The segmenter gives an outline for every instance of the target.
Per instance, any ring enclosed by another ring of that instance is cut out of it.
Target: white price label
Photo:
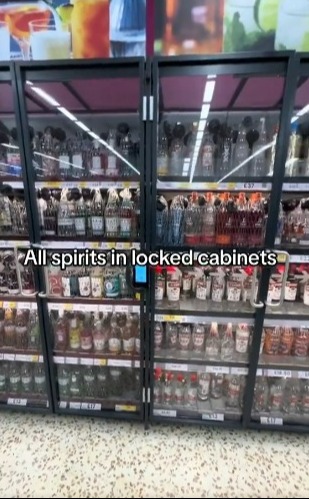
[[[218,413],[212,413],[208,414],[203,414],[202,417],[203,420],[216,421],[224,421],[224,414]]]
[[[133,367],[133,361],[129,360],[119,359],[108,359],[108,366],[121,367]]]
[[[94,365],[94,359],[92,358],[80,358],[80,364],[83,365],[90,366]]]
[[[108,313],[113,312],[113,306],[111,305],[107,305],[101,304],[103,305],[99,305],[99,310],[100,312],[104,312]]]
[[[188,371],[189,367],[187,364],[165,364],[165,369],[172,371],[180,371],[180,372],[184,371]]]
[[[16,358],[15,354],[8,354],[4,353],[4,360],[10,361],[13,362],[15,361],[15,356]]]
[[[256,376],[263,376],[263,370],[261,369],[257,369],[256,374]]]
[[[31,359],[32,357],[28,355],[20,354],[16,354],[15,359],[16,361],[21,362],[28,362],[30,361],[31,363]]]
[[[295,255],[290,257],[292,258],[291,259],[292,263],[309,263],[309,255]]]
[[[132,313],[136,313],[139,314],[140,312],[140,307],[136,305],[132,306]]]
[[[161,416],[165,417],[176,418],[177,414],[177,412],[176,410],[160,409],[154,409],[153,413],[155,417],[156,416]]]
[[[243,189],[246,190],[254,190],[256,189],[255,184],[256,183],[248,182],[243,184]]]
[[[64,310],[64,304],[52,303],[48,303],[48,308],[49,310],[62,311]]]
[[[138,360],[134,362],[134,367],[136,368],[140,368],[140,361]]]
[[[272,377],[287,378],[291,378],[292,376],[292,372],[287,370],[267,370],[267,376]]]
[[[81,405],[81,409],[91,411],[101,411],[101,404],[89,403],[82,403]]]
[[[210,373],[219,374],[229,374],[230,370],[230,368],[225,366],[206,366],[206,372]]]
[[[31,303],[27,302],[17,302],[16,304],[16,308],[19,310],[30,310],[31,308]]]
[[[54,356],[54,363],[57,364],[65,364],[65,358],[60,356]]]
[[[301,379],[309,379],[309,371],[299,371],[298,374],[298,378]]]
[[[287,184],[287,183],[283,185],[283,191],[290,192],[307,192],[309,189],[309,184],[305,184],[291,183]]]
[[[283,425],[283,420],[282,418],[268,417],[261,417],[260,420],[261,424],[268,425]]]
[[[67,402],[65,401],[60,401],[59,404],[59,408],[62,409],[66,409],[67,407]]]
[[[8,405],[21,406],[26,406],[27,404],[27,399],[9,398],[8,397],[7,403]]]
[[[79,410],[81,409],[81,403],[77,402],[71,402],[70,401],[69,406],[70,409]]]
[[[117,312],[128,313],[129,311],[129,307],[125,305],[115,305],[114,308],[115,312]]]
[[[3,360],[4,358],[4,354],[2,353],[0,353],[0,360]]]
[[[244,376],[248,375],[249,369],[247,368],[239,367],[233,368],[235,367],[231,368],[231,374],[240,375],[244,375]]]
[[[37,362],[42,363],[44,362],[44,360],[43,355],[39,355],[39,361]]]
[[[164,317],[166,316],[160,315],[155,315],[155,321],[159,322],[163,322],[164,321]]]
[[[75,357],[66,357],[65,359],[65,363],[69,365],[78,365],[79,363],[79,358]]]

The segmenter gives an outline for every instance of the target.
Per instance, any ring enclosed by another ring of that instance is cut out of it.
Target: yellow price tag
[[[278,263],[285,263],[286,259],[286,255],[284,254],[278,254],[278,258],[277,259]]]
[[[116,411],[134,412],[138,411],[137,410],[137,407],[133,405],[117,405],[115,408]]]
[[[0,302],[0,308],[3,308],[3,302]]]
[[[131,183],[129,182],[123,182],[123,187],[126,188],[130,188],[131,187]]]
[[[99,359],[99,365],[102,366],[106,366],[107,364],[107,359]]]
[[[79,186],[81,187],[79,188],[87,188],[87,182],[83,181],[85,182],[80,182]]]
[[[39,362],[39,355],[32,355],[31,357],[31,361],[34,362]]]
[[[73,304],[67,304],[69,303],[65,304],[64,305],[64,310],[67,311],[72,311],[73,309]]]
[[[115,248],[116,243],[112,242],[108,242],[110,243],[107,243],[107,247],[108,249],[112,249]]]
[[[99,249],[100,247],[100,243],[96,242],[94,242],[90,244],[90,247],[93,249]]]
[[[236,183],[234,182],[231,182],[227,183],[227,188],[231,190],[234,190],[236,187]]]
[[[165,315],[163,321],[166,322],[182,322],[182,318],[181,316],[167,315]]]
[[[17,304],[16,302],[8,302],[8,308],[16,308]]]
[[[207,183],[206,185],[206,189],[213,190],[217,190],[218,186],[218,184],[214,182],[215,183]]]
[[[50,188],[52,188],[56,189],[57,188],[61,188],[61,182],[57,182],[53,181],[52,182],[48,182],[44,183],[44,186]]]
[[[141,294],[139,293],[137,293],[135,294],[136,300],[140,300],[141,298]]]

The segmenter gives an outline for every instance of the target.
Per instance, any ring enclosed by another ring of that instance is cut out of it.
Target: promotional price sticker
[[[68,303],[63,305],[63,309],[66,311],[72,311],[73,309],[73,304],[70,304]],[[75,305],[77,308],[78,311],[79,306],[78,304]]]
[[[116,405],[115,407],[115,411],[118,412],[136,412],[137,408],[136,406],[132,405]]]
[[[106,366],[107,364],[107,359],[93,359],[93,365],[98,366]]]

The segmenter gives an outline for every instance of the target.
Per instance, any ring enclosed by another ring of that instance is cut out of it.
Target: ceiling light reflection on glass
[[[214,80],[206,82],[203,100],[204,103],[210,103],[212,100],[215,88],[216,81]]]
[[[51,96],[46,92],[38,87],[32,86],[31,89],[34,92],[38,95],[49,104],[54,107],[61,107],[59,102],[58,102]]]
[[[58,107],[58,110],[68,118],[72,121],[77,121],[77,118],[69,111],[65,108],[63,107]]]

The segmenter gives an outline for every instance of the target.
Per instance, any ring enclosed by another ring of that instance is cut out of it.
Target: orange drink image
[[[110,50],[109,31],[109,12],[110,4],[109,0],[75,0],[71,20],[73,55],[74,58],[96,58],[109,57]]]
[[[8,25],[11,35],[17,39],[20,40],[28,39],[30,35],[30,31],[29,24],[32,21],[39,21],[43,24],[49,25],[48,24],[51,17],[51,11],[47,9],[41,9],[35,6],[21,6],[23,7],[6,10],[4,18]]]

